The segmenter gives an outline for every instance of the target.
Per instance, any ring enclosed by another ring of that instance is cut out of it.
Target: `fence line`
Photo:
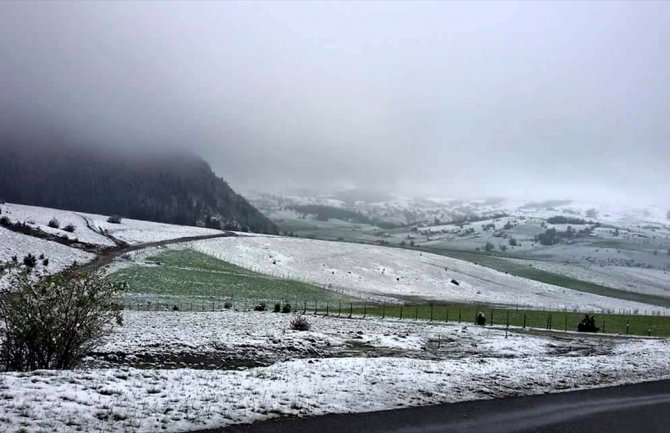
[[[485,319],[485,325],[566,331],[576,330],[581,313],[567,310],[552,310],[509,308],[488,305],[432,303],[420,304],[375,303],[343,301],[299,300],[277,300],[267,299],[254,301],[246,299],[210,298],[176,298],[168,300],[124,300],[123,305],[126,310],[135,311],[174,311],[197,312],[218,312],[227,310],[242,311],[282,311],[288,303],[290,307],[289,312],[310,315],[356,318],[376,317],[384,319],[407,320],[434,322],[452,322],[477,324],[477,314],[482,313]],[[599,317],[600,332],[651,336],[670,335],[670,319],[665,316],[622,314],[604,314]]]

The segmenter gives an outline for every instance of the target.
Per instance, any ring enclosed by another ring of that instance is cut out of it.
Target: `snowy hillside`
[[[169,224],[123,218],[120,224],[107,223],[108,216],[32,206],[7,203],[0,205],[2,216],[6,216],[13,222],[24,222],[43,231],[88,243],[105,247],[116,245],[113,241],[101,234],[105,232],[120,240],[133,244],[169,240],[178,238],[223,233],[218,230],[198,227]],[[60,223],[59,229],[49,227],[48,222],[55,217]],[[74,232],[70,233],[62,229],[68,224],[72,224],[75,228]]]
[[[40,259],[36,265],[38,270],[51,273],[59,271],[70,265],[75,261],[79,263],[84,263],[92,260],[95,256],[93,254],[74,248],[69,247],[58,243],[16,233],[0,227],[0,261],[9,261],[15,255],[19,261],[26,255],[31,254],[37,257],[43,255],[48,261],[48,265],[45,267]]]
[[[645,304],[620,300],[581,292],[517,277],[472,263],[432,254],[401,249],[366,245],[268,236],[255,236],[201,241],[192,243],[192,248],[242,267],[269,274],[301,280],[326,286],[331,289],[364,294],[387,295],[402,298],[418,297],[433,300],[560,308],[587,310],[616,309],[666,310]]]

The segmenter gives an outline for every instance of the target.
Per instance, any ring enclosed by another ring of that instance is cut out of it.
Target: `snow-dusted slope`
[[[113,236],[131,244],[169,240],[178,238],[222,233],[218,230],[198,227],[168,224],[123,218],[120,224],[107,223],[108,216],[64,210],[14,204],[1,204],[2,215],[15,222],[25,222],[46,232],[68,237],[72,239],[76,238],[84,242],[102,246],[115,246],[114,242],[104,236],[99,232],[103,229]],[[55,217],[60,223],[61,230],[48,227],[48,222]],[[72,234],[62,230],[68,224],[73,224],[76,229]],[[87,221],[94,230],[87,226]]]
[[[401,297],[419,297],[434,300],[489,303],[589,310],[612,309],[667,310],[663,308],[585,293],[514,276],[471,263],[437,255],[408,250],[367,245],[269,236],[257,236],[209,240],[191,243],[194,249],[246,268],[269,274],[302,280],[326,286],[334,290]],[[452,278],[460,284],[451,283]]]
[[[12,256],[16,256],[20,262],[23,257],[29,253],[38,256],[42,254],[49,259],[48,266],[43,266],[41,259],[38,263],[37,268],[42,271],[55,272],[59,271],[70,265],[75,261],[80,263],[84,263],[93,259],[94,255],[90,253],[54,242],[44,240],[10,231],[0,227],[0,261],[7,261],[11,260]]]

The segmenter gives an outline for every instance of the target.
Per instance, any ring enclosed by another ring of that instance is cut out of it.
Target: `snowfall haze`
[[[0,17],[0,133],[5,138],[17,135],[40,138],[56,146],[66,142],[108,150],[165,148],[194,151],[211,163],[215,171],[239,190],[275,191],[303,187],[329,191],[347,188],[366,188],[395,194],[464,197],[502,196],[518,199],[564,198],[669,205],[666,188],[670,181],[670,4],[662,2],[475,2],[320,2],[308,3],[200,2],[74,3],[1,2]]]

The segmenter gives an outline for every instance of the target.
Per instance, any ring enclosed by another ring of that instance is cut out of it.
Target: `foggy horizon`
[[[116,151],[122,148],[151,152],[167,149],[197,153],[236,190],[272,192],[300,188],[329,192],[340,189],[361,188],[394,194],[461,198],[566,199],[670,206],[667,190],[670,180],[670,4],[659,2],[505,2],[474,3],[406,2],[332,3],[4,3],[0,4],[0,133]]]

